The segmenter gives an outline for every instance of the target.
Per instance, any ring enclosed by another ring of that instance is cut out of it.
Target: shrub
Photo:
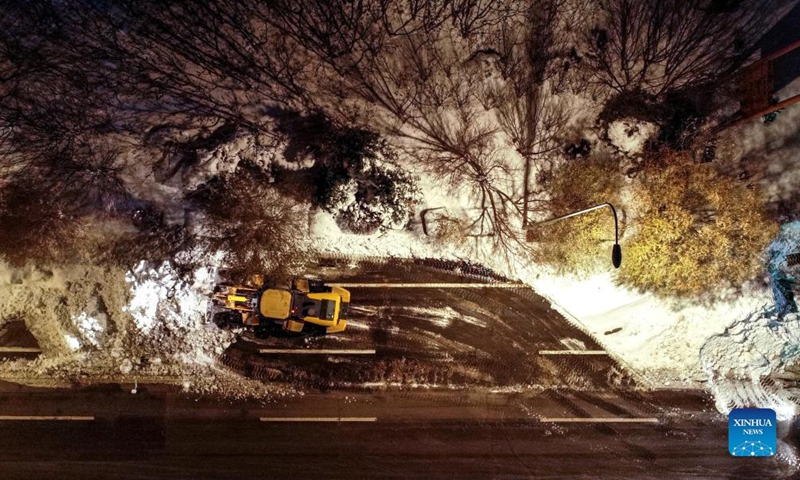
[[[320,111],[315,111],[305,115],[289,110],[280,110],[275,113],[278,119],[278,132],[285,136],[288,142],[284,155],[291,162],[297,162],[309,154],[315,161],[309,177],[304,177],[303,181],[311,180],[314,188],[314,204],[334,215],[342,230],[360,234],[370,234],[380,230],[403,227],[409,220],[419,196],[415,178],[397,165],[397,154],[380,135],[368,129],[339,124]],[[281,188],[287,189],[286,179],[278,172]],[[287,193],[296,195],[297,188],[290,184],[293,191]]]
[[[461,218],[447,215],[443,215],[434,219],[432,229],[430,226],[431,236],[444,243],[451,244],[463,243],[467,235],[469,228],[468,222]]]
[[[776,232],[776,225],[765,215],[765,206],[757,191],[749,189],[734,179],[723,175],[709,165],[692,164],[687,154],[671,153],[671,158],[660,167],[653,165],[642,172],[634,192],[639,211],[636,232],[624,246],[624,258],[619,280],[623,285],[658,294],[684,297],[708,294],[724,285],[738,286],[755,275],[762,268],[762,252]]]
[[[344,230],[359,234],[370,234],[380,230],[404,227],[412,215],[414,205],[419,202],[419,191],[413,176],[398,166],[396,153],[376,134],[365,130],[343,129],[327,142],[328,147],[319,153],[317,201],[321,207],[335,216],[338,224]]]
[[[564,272],[575,273],[590,273],[610,264],[610,253],[614,238],[614,223],[610,212],[604,208],[587,214],[551,224],[534,226],[531,232],[533,237],[539,244],[539,248],[535,249],[535,260],[549,264]],[[607,202],[620,207],[620,190],[623,184],[623,179],[616,161],[608,156],[566,161],[541,180],[550,197],[549,208],[552,218]],[[620,228],[625,227],[621,221]]]

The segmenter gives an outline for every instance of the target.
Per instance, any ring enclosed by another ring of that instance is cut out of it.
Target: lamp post
[[[622,260],[622,254],[621,247],[618,240],[619,231],[618,224],[618,220],[616,210],[611,203],[604,203],[599,205],[571,213],[541,222],[536,223],[535,225],[546,225],[560,221],[606,207],[610,208],[613,214],[615,225],[615,242],[612,248],[612,263],[615,268],[619,268]]]

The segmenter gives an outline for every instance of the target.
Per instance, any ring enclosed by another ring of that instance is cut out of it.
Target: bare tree
[[[75,254],[76,240],[82,235],[84,228],[83,222],[71,211],[73,207],[64,199],[52,196],[51,192],[38,183],[35,177],[21,177],[0,183],[0,255],[14,265],[22,265],[31,260],[47,263],[68,258]]]
[[[524,23],[511,24],[502,30],[499,42],[500,47],[497,62],[503,76],[502,81],[492,84],[487,94],[490,99],[490,105],[495,107],[499,124],[524,162],[522,217],[522,226],[526,227],[532,201],[530,189],[535,163],[551,159],[561,150],[563,134],[571,113],[567,107],[556,94],[564,89],[570,67],[571,48],[559,25],[571,19],[568,15],[567,2],[559,0],[532,2]]]
[[[7,258],[21,263],[27,257],[43,260],[65,259],[71,253],[88,215],[102,214],[113,210],[126,201],[128,193],[119,175],[123,167],[115,147],[100,138],[116,131],[115,119],[106,109],[101,99],[107,87],[102,76],[86,69],[82,59],[69,50],[71,35],[56,5],[44,1],[16,2],[12,0],[6,3],[0,23],[0,161],[0,214],[3,226],[0,247]]]
[[[492,238],[496,246],[503,246],[519,238],[517,233],[521,202],[515,183],[516,169],[504,156],[495,139],[497,128],[480,105],[476,92],[481,80],[480,73],[464,64],[476,47],[474,38],[478,32],[489,38],[491,30],[501,28],[508,18],[524,10],[522,2],[509,1],[492,4],[479,0],[432,2],[332,2],[331,6],[320,7],[316,2],[299,2],[302,6],[281,8],[276,25],[309,50],[324,67],[336,73],[343,80],[328,91],[332,97],[345,96],[376,107],[371,121],[403,142],[426,169],[458,188],[467,189],[474,200],[478,212],[471,225],[473,234]]]
[[[114,149],[107,142],[97,141],[98,137],[119,132],[115,116],[105,108],[107,104],[102,100],[108,88],[105,77],[96,74],[70,51],[69,43],[73,37],[56,8],[47,1],[11,2],[7,4],[0,26],[0,127],[3,133],[0,145],[0,174],[21,175],[27,169],[37,170],[43,183],[56,191],[58,182],[85,181],[99,187],[104,184],[113,191],[122,187],[115,177],[119,170]]]
[[[198,240],[208,252],[221,251],[225,253],[226,263],[230,266],[232,279],[244,281],[253,275],[283,275],[295,262],[302,261],[304,222],[306,217],[291,200],[282,196],[271,186],[263,173],[254,169],[247,169],[222,177],[217,177],[190,195],[190,201],[206,216],[201,236]]]
[[[286,105],[304,97],[305,91],[301,85],[306,72],[302,54],[269,23],[273,14],[267,2],[249,1],[240,2],[187,0],[169,2],[125,0],[108,5],[91,2],[82,8],[75,8],[76,22],[84,26],[87,44],[106,60],[106,68],[112,70],[120,91],[130,93],[120,98],[120,108],[137,112],[177,113],[226,119],[255,130],[264,128],[260,121],[266,105]]]
[[[273,15],[267,3],[253,0],[240,2],[185,0],[167,3],[150,0],[140,1],[98,2],[83,0],[68,2],[9,0],[0,35],[0,78],[10,83],[0,99],[42,91],[29,88],[37,76],[62,87],[61,96],[77,96],[94,109],[114,117],[113,128],[141,134],[157,123],[180,123],[186,119],[220,118],[254,130],[264,129],[261,119],[269,105],[286,105],[304,99],[303,76],[308,73],[299,48],[270,24]],[[25,88],[18,88],[18,82],[29,82]]]
[[[391,127],[394,134],[412,142],[423,166],[456,189],[467,191],[478,212],[468,225],[472,235],[491,238],[493,244],[501,250],[506,251],[519,240],[519,220],[523,207],[516,178],[519,174],[518,166],[504,152],[497,136],[498,130],[493,118],[481,106],[477,93],[481,80],[479,72],[465,65],[457,50],[445,39],[444,44],[437,42],[415,44],[410,41],[404,51],[405,73],[413,78],[413,95],[409,95],[402,111],[397,111],[397,117],[404,121]]]
[[[746,60],[744,53],[763,31],[766,15],[779,1],[765,1],[747,0],[735,1],[713,0],[708,1],[678,0],[611,0],[600,3],[596,26],[586,33],[586,58],[589,69],[596,83],[616,92],[641,90],[650,95],[659,96],[674,89],[687,88],[714,82],[732,73]]]

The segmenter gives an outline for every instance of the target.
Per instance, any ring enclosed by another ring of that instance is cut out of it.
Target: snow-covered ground
[[[23,320],[37,340],[43,353],[37,359],[0,362],[0,376],[19,379],[38,377],[58,383],[58,379],[104,379],[132,383],[141,378],[165,378],[182,385],[186,390],[220,393],[227,396],[252,396],[269,397],[290,392],[284,387],[269,387],[227,371],[218,364],[219,355],[234,341],[237,332],[221,329],[207,320],[211,290],[217,281],[218,257],[210,256],[188,276],[182,279],[170,264],[152,265],[142,262],[128,272],[116,268],[75,265],[52,271],[30,267],[17,270],[0,261],[0,321]]]
[[[613,121],[608,128],[608,135],[610,143],[621,152],[628,155],[636,155],[641,153],[647,141],[652,139],[658,135],[659,127],[653,123],[640,121],[629,118]]]
[[[775,387],[769,379],[775,372],[781,372],[797,360],[800,355],[800,316],[792,313],[781,318],[769,311],[756,313],[749,317],[737,321],[720,333],[707,340],[701,350],[701,360],[710,380],[709,384],[714,395],[718,410],[725,412],[736,406],[749,405],[775,409],[779,419],[789,419],[797,413],[797,399],[784,390]]]

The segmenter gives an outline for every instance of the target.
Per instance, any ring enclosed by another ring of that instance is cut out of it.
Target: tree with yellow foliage
[[[533,240],[538,248],[534,248],[534,260],[551,265],[563,273],[588,274],[610,266],[609,255],[614,239],[614,223],[610,212],[606,208],[560,222],[532,227],[529,238]],[[592,157],[568,161],[558,166],[544,178],[542,183],[550,199],[546,204],[552,218],[607,202],[621,206],[620,194],[624,182],[617,161],[609,157]],[[620,234],[624,231],[624,215],[620,223]]]
[[[777,231],[777,225],[766,216],[764,203],[758,191],[749,189],[742,183],[719,172],[711,165],[693,163],[682,155],[673,152],[667,162],[650,166],[640,173],[634,191],[633,199],[637,212],[633,236],[622,242],[625,256],[618,280],[622,285],[662,295],[685,297],[709,294],[723,286],[738,286],[752,278],[763,268],[762,253]]]

